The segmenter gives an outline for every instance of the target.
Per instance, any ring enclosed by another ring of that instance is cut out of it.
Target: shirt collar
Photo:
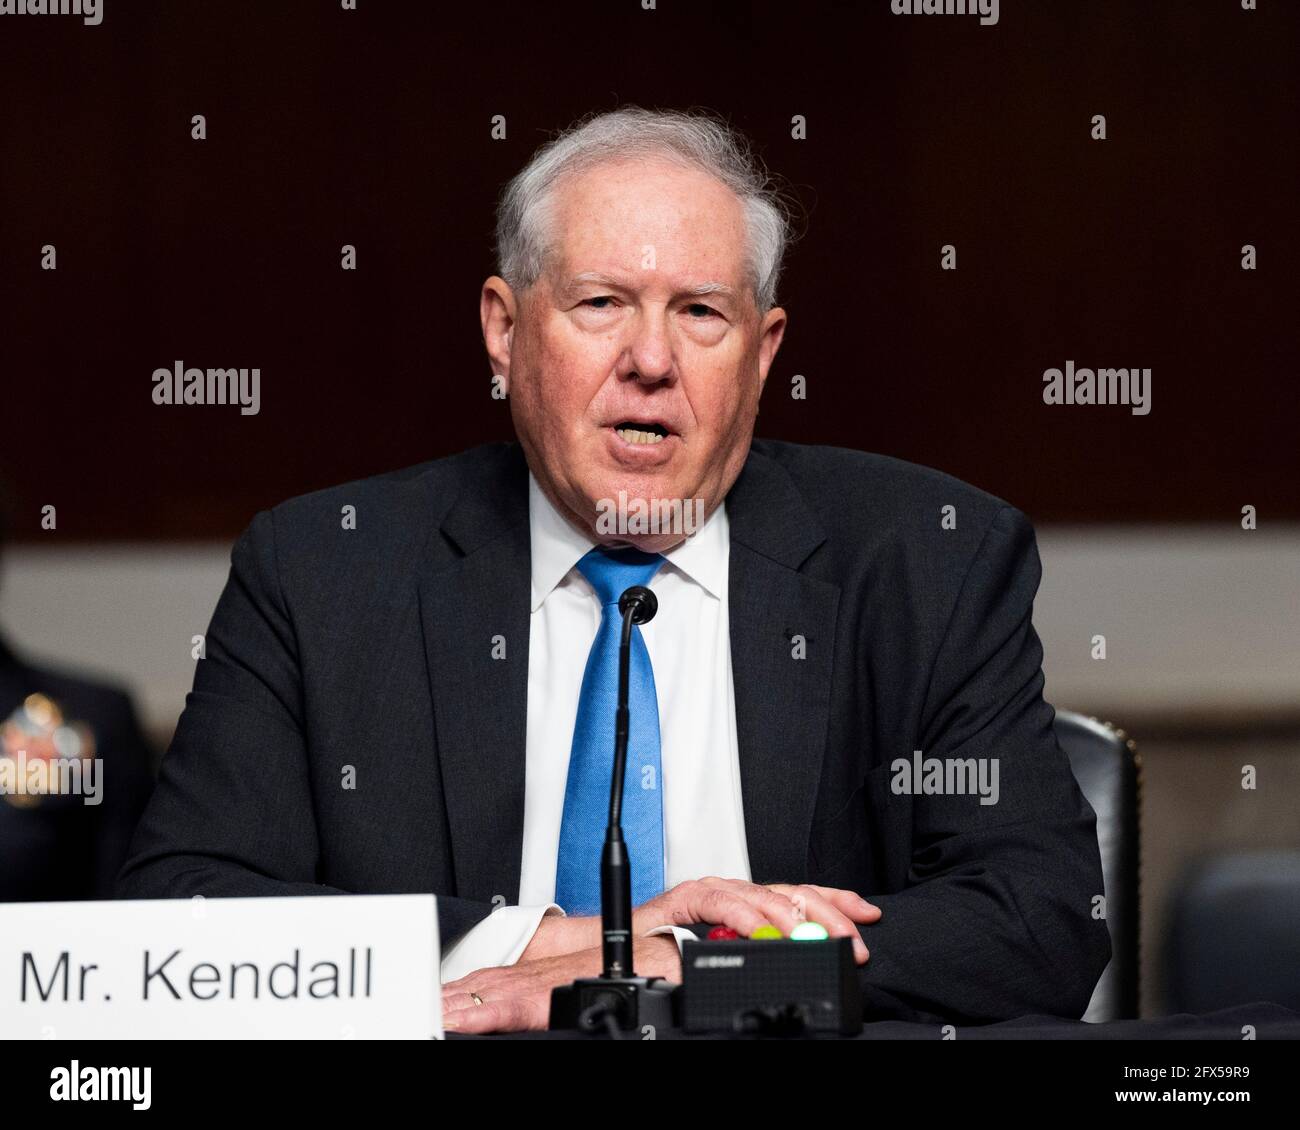
[[[597,544],[594,539],[578,530],[560,514],[544,493],[530,470],[529,477],[529,507],[531,563],[531,610],[535,612],[575,566],[578,561]],[[725,503],[714,511],[699,530],[664,555],[669,565],[719,599],[726,590],[729,544],[729,525]]]

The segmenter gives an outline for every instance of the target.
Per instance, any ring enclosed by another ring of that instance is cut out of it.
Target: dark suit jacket
[[[1042,699],[1041,648],[1029,618],[1040,571],[1031,525],[1017,510],[944,474],[867,453],[757,440],[726,503],[730,521],[730,626],[745,825],[754,882],[808,882],[857,890],[883,908],[883,920],[862,930],[872,957],[860,973],[868,1015],[976,1022],[1040,1013],[1079,1017],[1110,954],[1106,924],[1091,917],[1091,897],[1104,891],[1093,816],[1052,733],[1053,709]],[[127,897],[436,892],[446,944],[519,892],[523,828],[530,575],[526,465],[517,444],[487,446],[418,467],[305,496],[258,515],[238,543],[185,710],[118,888]],[[894,795],[889,763],[920,749],[929,757],[1000,758],[1000,802],[982,807],[974,796]],[[956,506],[956,530],[941,529],[941,506]],[[342,529],[342,507],[356,507],[355,529]],[[792,636],[804,637],[806,658],[793,659]],[[495,636],[506,640],[506,659],[493,659]]]
[[[43,693],[62,707],[68,720],[86,723],[94,733],[97,757],[101,759],[102,802],[86,806],[81,796],[44,795],[33,807],[16,807],[0,798],[0,901],[51,901],[112,898],[116,876],[125,861],[133,832],[153,786],[153,753],[142,733],[129,696],[117,688],[83,677],[31,664],[0,640],[0,720],[7,719],[30,693]]]

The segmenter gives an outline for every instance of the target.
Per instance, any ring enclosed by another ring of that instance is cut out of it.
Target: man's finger
[[[453,992],[444,991],[442,995],[443,1009],[444,1014],[464,1008],[479,1007],[473,999],[472,990],[461,990]]]
[[[865,922],[878,920],[882,913],[880,908],[855,892],[848,889],[823,887],[814,885],[805,885],[816,891],[835,905],[844,913],[856,921]]]
[[[766,924],[775,925],[786,934],[803,919],[797,905],[775,885],[760,885],[737,879],[716,880],[718,885],[755,907],[766,919]]]
[[[748,936],[761,926],[771,924],[769,918],[751,902],[719,886],[702,889],[692,897],[690,906],[694,920],[728,927],[743,936]]]
[[[504,1018],[507,1001],[499,1001],[475,1005],[471,1002],[469,1006],[455,1009],[444,1015],[444,1027],[451,1031],[473,1034],[483,1034],[498,1030]]]
[[[523,996],[487,1002],[480,1006],[471,1004],[469,1008],[460,1008],[444,1017],[444,1027],[451,1031],[468,1034],[484,1034],[493,1032],[520,1031],[533,1027],[534,1011],[529,1000]]]
[[[782,884],[777,887],[804,908],[807,920],[815,922],[823,926],[831,937],[846,937],[851,938],[857,964],[863,964],[869,959],[869,951],[862,939],[856,923],[811,887],[798,887]]]

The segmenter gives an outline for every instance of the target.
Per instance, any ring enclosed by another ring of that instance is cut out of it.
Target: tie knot
[[[577,568],[594,588],[603,607],[617,603],[623,592],[630,586],[648,584],[665,560],[661,554],[644,552],[631,547],[616,549],[596,546],[577,562]]]

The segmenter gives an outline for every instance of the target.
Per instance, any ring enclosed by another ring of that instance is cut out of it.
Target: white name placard
[[[440,960],[435,898],[431,895],[342,895],[281,898],[232,898],[0,904],[0,1039],[442,1038]]]

